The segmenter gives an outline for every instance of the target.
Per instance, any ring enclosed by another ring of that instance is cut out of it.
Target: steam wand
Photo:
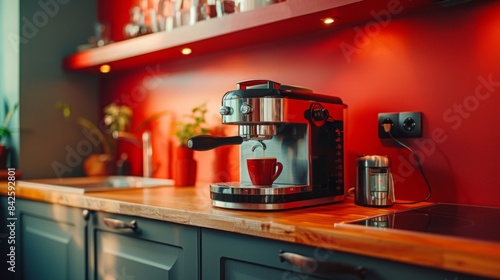
[[[244,138],[240,136],[224,137],[220,137],[208,135],[200,135],[191,138],[187,141],[187,145],[190,149],[199,151],[203,151],[210,150],[216,148],[220,146],[229,145],[239,145],[243,142]]]
[[[267,147],[263,141],[264,140],[257,140],[258,142],[257,144],[253,145],[251,149],[252,153],[259,147],[261,147],[263,150],[264,152],[267,148]]]

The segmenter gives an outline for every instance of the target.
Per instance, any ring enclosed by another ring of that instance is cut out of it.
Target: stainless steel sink
[[[106,176],[102,177],[86,177],[64,178],[39,179],[23,180],[18,181],[19,186],[27,186],[37,188],[41,188],[50,189],[68,192],[81,193],[118,190],[137,188],[144,188],[164,186],[172,186],[175,182],[170,179],[153,178],[130,176]]]

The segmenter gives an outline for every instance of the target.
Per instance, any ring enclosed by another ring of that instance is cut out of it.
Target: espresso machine
[[[188,142],[188,147],[199,151],[212,149],[224,145],[240,145],[240,182],[218,182],[210,185],[210,192],[213,206],[232,209],[263,210],[280,210],[344,201],[344,121],[347,107],[339,97],[315,94],[312,90],[300,87],[283,85],[269,80],[249,80],[237,83],[237,89],[226,93],[223,97],[220,112],[223,124],[238,125],[238,136],[220,137],[202,135],[191,138]],[[274,157],[283,164],[282,172],[271,186],[253,186],[250,180],[246,163],[246,159],[254,156],[256,146],[261,147],[266,157]]]

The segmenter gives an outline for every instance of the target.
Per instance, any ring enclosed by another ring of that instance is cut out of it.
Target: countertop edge
[[[22,192],[15,197],[42,202],[51,203],[95,211],[100,211],[113,214],[126,215],[151,219],[185,225],[214,229],[266,238],[296,243],[295,233],[295,226],[254,219],[231,217],[227,217],[224,213],[216,214],[212,213],[208,214],[202,211],[197,211],[196,206],[190,210],[186,210],[122,201],[115,199],[102,198],[84,194],[69,192],[62,192],[51,190],[44,190],[37,188],[21,187],[17,187],[17,190],[30,190],[26,193]],[[0,189],[0,196],[7,194],[2,187]]]
[[[296,236],[308,236],[308,240],[295,240],[299,243],[311,246],[311,235],[320,238],[316,243],[329,244],[330,249],[406,263],[442,269],[479,276],[497,278],[500,273],[500,244],[491,242],[478,241],[469,239],[458,238],[390,229],[391,230],[359,226],[361,227],[338,227],[333,231],[328,231],[313,229],[296,228],[296,231],[306,231]]]

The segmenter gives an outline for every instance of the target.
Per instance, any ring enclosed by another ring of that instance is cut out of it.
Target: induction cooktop
[[[498,224],[500,221],[500,208],[468,205],[438,203],[438,204],[387,214],[366,219],[347,223],[369,227],[384,228],[388,228],[429,233],[458,237],[476,239],[484,241],[500,242],[500,228]]]

